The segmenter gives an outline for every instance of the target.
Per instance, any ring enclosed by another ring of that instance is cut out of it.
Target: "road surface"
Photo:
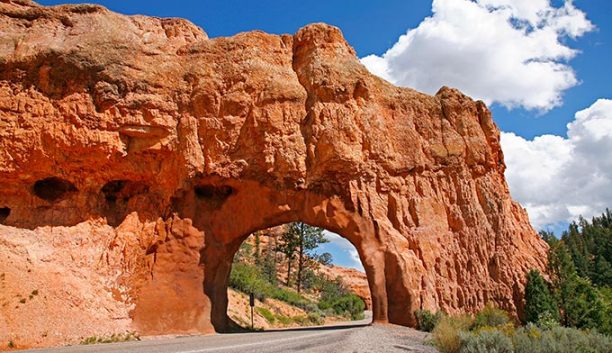
[[[369,319],[362,321],[319,327],[273,330],[263,332],[209,335],[210,336],[194,336],[174,338],[159,338],[130,342],[93,345],[83,345],[49,349],[31,350],[21,352],[52,353],[170,353],[240,353],[305,352],[322,353],[334,352],[363,353],[394,352],[433,353],[438,351],[423,343],[424,334],[414,330],[403,327],[391,325],[369,325]]]

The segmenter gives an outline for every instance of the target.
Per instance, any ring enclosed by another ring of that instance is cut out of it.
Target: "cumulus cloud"
[[[564,43],[566,38],[576,38],[595,28],[582,12],[568,0],[560,7],[553,7],[549,0],[433,0],[432,15],[400,37],[396,44],[381,56],[371,55],[362,59],[362,63],[372,72],[397,85],[412,87],[431,94],[435,93],[443,85],[457,87],[472,97],[483,100],[489,104],[496,102],[508,107],[522,106],[527,109],[536,109],[544,111],[561,104],[563,91],[578,84],[574,71],[566,62],[578,53]]]
[[[537,229],[560,222],[573,220],[580,216],[591,217],[612,206],[612,99],[598,99],[591,107],[575,113],[575,120],[567,125],[567,137],[544,135],[529,141],[512,133],[502,133],[501,140],[507,166],[506,175],[512,195],[527,208],[531,221]]]
[[[337,262],[339,260],[345,260],[341,261],[340,265],[345,266],[351,267],[359,270],[364,272],[364,268],[359,257],[359,255],[355,247],[346,239],[335,233],[325,230],[324,233],[325,238],[329,241],[329,246],[334,250],[332,254],[335,257],[334,262]],[[338,259],[338,257],[343,257],[343,259]]]

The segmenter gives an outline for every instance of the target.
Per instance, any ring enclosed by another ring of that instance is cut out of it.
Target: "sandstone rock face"
[[[498,131],[485,105],[446,87],[433,96],[392,85],[368,73],[336,27],[319,24],[307,26],[293,35],[271,35],[260,32],[241,33],[233,37],[209,39],[204,31],[183,20],[120,15],[94,5],[42,7],[26,0],[1,0],[0,9],[0,254],[0,342],[12,340],[18,345],[44,345],[78,341],[80,337],[132,329],[144,334],[223,331],[227,324],[227,283],[232,257],[242,241],[253,231],[293,221],[302,221],[341,234],[355,245],[367,272],[375,321],[413,325],[415,308],[443,309],[449,312],[475,311],[489,301],[514,313],[521,312],[524,272],[531,268],[544,269],[546,247],[529,224],[525,211],[511,200],[504,177],[504,165]]]

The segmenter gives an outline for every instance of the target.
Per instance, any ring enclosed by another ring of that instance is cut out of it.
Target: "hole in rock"
[[[233,188],[229,186],[221,186],[205,185],[195,186],[195,192],[198,198],[203,199],[218,199],[223,200],[229,197],[233,192]]]
[[[7,207],[4,207],[0,208],[0,223],[3,223],[8,217],[10,215],[11,209]]]
[[[131,198],[137,195],[146,193],[149,191],[149,187],[147,184],[140,182],[125,180],[114,180],[107,183],[103,186],[101,190],[107,202],[112,203],[119,201],[127,201]]]
[[[212,185],[199,185],[194,188],[195,194],[198,200],[202,201],[210,207],[216,208],[221,206],[235,191],[231,186],[224,185],[220,186]]]
[[[249,235],[234,255],[228,283],[228,302],[227,315],[230,320],[230,327],[251,328],[250,293],[254,295],[253,325],[256,330],[264,330],[289,327],[320,326],[335,324],[358,325],[369,324],[371,320],[371,295],[367,277],[356,249],[349,241],[337,234],[300,222],[296,222],[258,231]]]
[[[78,191],[74,184],[64,179],[56,177],[50,177],[35,182],[33,189],[34,194],[38,197],[44,200],[53,202],[62,198],[67,194],[73,192]]]

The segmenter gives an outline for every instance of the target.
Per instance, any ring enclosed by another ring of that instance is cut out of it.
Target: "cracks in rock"
[[[316,96],[311,91],[305,77],[300,72],[300,70],[297,66],[297,53],[296,40],[294,35],[293,39],[292,52],[292,69],[296,76],[300,85],[302,86],[306,95],[306,99],[304,102],[305,115],[299,126],[306,152],[306,157],[304,163],[306,170],[306,183],[307,185],[309,180],[308,176],[309,172],[312,167],[315,156],[314,155],[314,146],[312,143],[312,125],[314,118],[313,107],[316,101]]]

